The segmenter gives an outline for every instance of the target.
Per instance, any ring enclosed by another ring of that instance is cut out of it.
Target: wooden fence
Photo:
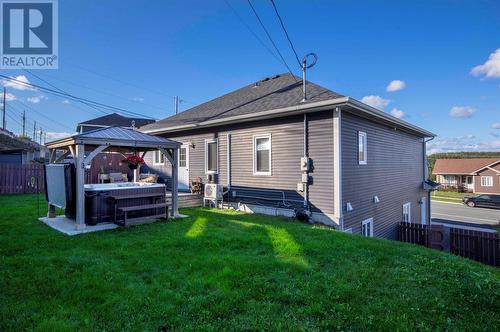
[[[426,225],[401,222],[398,228],[399,241],[412,243],[447,252],[469,258],[489,265],[500,266],[500,237],[498,233],[477,231],[451,227],[447,227],[440,225]]]
[[[44,192],[44,187],[45,183],[44,178],[44,170],[42,164],[0,164],[0,194],[14,194],[33,193]]]

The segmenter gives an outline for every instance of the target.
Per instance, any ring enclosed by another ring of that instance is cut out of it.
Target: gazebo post
[[[174,217],[178,216],[178,159],[179,151],[176,147],[176,149],[171,149],[173,153],[172,170],[172,214],[171,212],[172,217]]]
[[[56,211],[55,206],[49,203],[48,204],[48,210],[47,217],[50,218],[55,218],[56,216]],[[56,161],[56,149],[50,149],[50,156],[49,163],[55,163]]]
[[[85,228],[85,196],[84,185],[85,179],[84,151],[85,147],[84,144],[77,144],[75,153],[76,153],[75,165],[76,171],[76,226],[77,230]]]

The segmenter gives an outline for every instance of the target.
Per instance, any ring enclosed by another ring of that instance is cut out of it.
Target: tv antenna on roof
[[[303,98],[302,102],[304,102],[307,100],[306,81],[306,70],[312,67],[316,64],[318,58],[316,54],[314,53],[307,53],[302,60],[302,68],[303,78],[302,82],[303,88]],[[308,58],[311,58],[312,61],[308,64]]]

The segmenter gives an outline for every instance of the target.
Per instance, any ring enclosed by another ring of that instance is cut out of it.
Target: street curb
[[[433,199],[431,199],[431,203],[434,202],[436,202],[448,204],[461,205],[465,205],[461,203],[456,203],[452,202],[444,201]]]

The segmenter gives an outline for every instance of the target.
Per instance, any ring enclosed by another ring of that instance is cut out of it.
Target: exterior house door
[[[473,178],[472,176],[467,176],[466,179],[466,185],[467,189],[472,191],[474,189],[474,185]]]
[[[189,146],[184,144],[180,147],[179,151],[178,170],[178,189],[186,191],[189,190]]]

